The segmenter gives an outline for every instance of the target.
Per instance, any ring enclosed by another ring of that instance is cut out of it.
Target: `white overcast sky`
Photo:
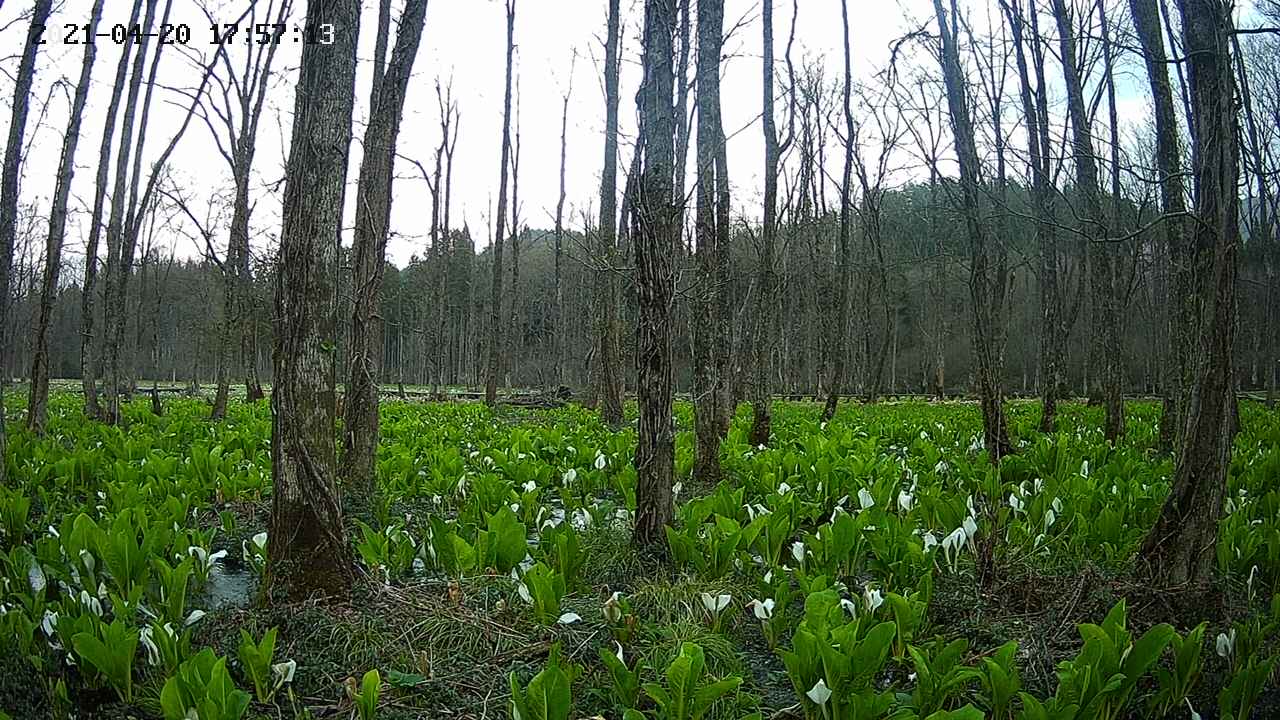
[[[557,197],[561,97],[570,80],[570,58],[577,51],[570,116],[567,182],[569,225],[581,228],[583,212],[594,215],[603,150],[602,36],[607,5],[606,0],[519,0],[516,33],[522,145],[520,195],[522,224],[550,228]],[[505,43],[505,18],[502,0],[430,0],[422,45],[408,95],[398,152],[431,167],[440,135],[434,82],[451,80],[463,116],[454,167],[453,224],[465,219],[479,245],[485,245],[498,181]],[[735,211],[755,217],[760,196],[763,143],[759,131],[761,30],[759,0],[726,0],[726,28],[738,26],[727,43],[722,90]],[[38,64],[21,198],[47,207],[83,46],[62,44],[64,23],[86,23],[92,0],[55,0],[55,14]],[[300,47],[288,40],[277,55],[276,74],[260,129],[255,171],[253,231],[257,248],[273,242],[280,225],[278,203],[267,187],[282,177]],[[850,0],[854,79],[867,80],[886,65],[892,41],[932,18],[930,0]],[[104,114],[120,50],[108,40],[102,40],[78,153],[67,253],[82,253]],[[430,220],[428,191],[411,162],[397,164],[389,255],[398,265],[425,251]],[[203,125],[195,120],[171,160],[171,172],[202,209],[205,197],[230,186],[230,175]],[[832,79],[842,71],[840,0],[800,0],[794,59],[822,58]],[[633,137],[642,0],[622,0],[625,25],[620,166],[625,169]],[[7,128],[9,99],[25,27],[14,19],[30,10],[31,0],[7,0],[0,9],[0,91],[6,99],[0,126]],[[349,183],[356,182],[367,102],[377,1],[364,0],[355,128]],[[146,139],[147,167],[168,143],[185,113],[185,101],[174,93],[158,90]],[[174,0],[171,22],[190,25],[189,53],[211,54],[210,29],[195,0]],[[192,87],[201,71],[173,45],[161,57],[160,84]],[[1147,106],[1135,76],[1122,80],[1121,123],[1141,123]],[[792,0],[775,0],[776,51],[780,59],[792,16]],[[102,29],[128,21],[130,0],[107,0]],[[236,20],[248,0],[210,0],[220,23]],[[176,245],[178,256],[196,255],[197,245],[173,231],[158,239],[161,246]],[[294,0],[293,24],[302,24],[305,0]],[[986,15],[987,2],[970,0],[971,16]],[[985,17],[971,17],[973,25],[986,27]]]

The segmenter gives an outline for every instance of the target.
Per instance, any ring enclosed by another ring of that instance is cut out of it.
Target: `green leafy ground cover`
[[[1129,435],[1118,449],[1104,443],[1096,410],[1068,405],[1053,437],[1036,433],[1037,405],[1013,403],[1010,428],[1020,451],[995,469],[981,447],[979,409],[967,403],[850,405],[824,426],[815,404],[778,404],[770,448],[745,445],[748,416],[740,414],[721,453],[728,480],[714,487],[693,480],[692,408],[677,406],[677,522],[668,532],[669,563],[637,554],[628,537],[635,492],[632,431],[611,432],[583,409],[490,411],[478,405],[383,403],[376,497],[344,496],[354,554],[364,572],[354,597],[344,605],[279,607],[258,596],[270,491],[269,406],[233,404],[226,422],[210,423],[204,401],[172,399],[158,418],[144,399],[127,406],[124,429],[83,420],[73,394],[54,396],[48,437],[37,438],[11,428],[9,468],[18,485],[0,489],[0,709],[17,718],[464,718],[692,720],[699,718],[1007,718],[1085,720],[1137,717],[1274,717],[1280,592],[1280,414],[1245,404],[1216,555],[1223,581],[1215,587],[1155,592],[1132,580],[1136,549],[1161,509],[1173,463],[1155,450],[1157,406],[1131,403]]]

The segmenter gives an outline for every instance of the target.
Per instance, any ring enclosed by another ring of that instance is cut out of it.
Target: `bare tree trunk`
[[[1239,136],[1235,104],[1235,87],[1230,44],[1233,27],[1229,6],[1212,0],[1182,0],[1180,7],[1192,110],[1195,215],[1198,219],[1191,240],[1200,281],[1194,364],[1194,382],[1187,407],[1185,432],[1178,452],[1172,488],[1154,528],[1147,537],[1140,554],[1152,581],[1165,587],[1210,581],[1215,565],[1215,549],[1235,430],[1234,413],[1233,348],[1236,321],[1235,292],[1240,235],[1238,224]]]
[[[994,325],[992,278],[988,276],[990,263],[987,232],[980,217],[979,163],[974,136],[974,127],[970,114],[954,26],[948,23],[942,0],[933,0],[942,43],[941,61],[957,158],[959,162],[961,206],[970,247],[970,274],[969,285],[973,326],[973,341],[984,424],[984,442],[991,459],[996,462],[1011,451],[1003,411],[1003,398],[995,338],[999,331]],[[954,23],[956,10],[953,0],[951,10]],[[996,287],[994,295],[998,297],[1002,293]]]
[[[135,44],[131,34],[126,40],[117,68],[100,147],[93,205],[86,249],[85,273],[81,301],[81,374],[85,399],[84,412],[86,416],[96,418],[102,415],[96,380],[98,363],[95,358],[95,305],[98,274],[98,250],[103,227],[102,222],[110,172],[112,140],[119,108],[129,74],[130,54]],[[142,0],[135,0],[129,23],[130,28],[135,25],[142,7]],[[139,47],[138,52],[142,55],[144,48]]]
[[[389,64],[384,66],[385,56],[375,57],[377,79],[370,117],[363,141],[364,154],[359,177],[352,258],[353,315],[348,348],[349,379],[345,388],[343,446],[340,475],[353,486],[371,492],[376,482],[375,457],[379,436],[379,411],[378,383],[382,362],[382,323],[378,313],[382,290],[392,197],[396,147],[410,75],[422,36],[427,0],[409,0],[403,10]],[[377,45],[385,47],[386,41],[380,39]]]
[[[488,371],[485,392],[485,402],[490,408],[496,405],[497,387],[503,364],[502,359],[505,343],[502,337],[503,297],[503,248],[507,207],[508,169],[510,163],[511,141],[510,125],[512,90],[512,75],[514,55],[514,32],[516,0],[506,0],[507,14],[507,61],[506,65],[501,158],[501,171],[498,202],[495,218],[495,227],[493,255]]]
[[[139,203],[138,197],[147,130],[157,71],[164,44],[157,45],[146,81],[142,77],[147,51],[146,35],[154,26],[154,2],[149,2],[144,22],[144,38],[134,66],[125,118],[128,140],[122,135],[117,172],[117,188],[120,192],[112,197],[112,218],[120,221],[108,226],[108,262],[104,292],[104,341],[102,361],[108,373],[106,421],[117,424],[121,419],[120,399],[131,397],[132,385],[128,377],[132,364],[132,347],[125,347],[124,338],[127,321],[126,305],[128,284],[132,274],[134,257],[143,217],[149,210],[146,202]],[[134,113],[137,109],[137,93],[142,84],[147,88],[141,106],[142,113],[137,132],[136,145],[132,143]],[[160,24],[167,24],[173,0],[166,0]],[[127,202],[123,191],[127,180],[128,187]],[[153,169],[153,176],[160,166],[158,162]],[[132,159],[131,171],[125,166]]]
[[[849,345],[849,325],[852,312],[850,290],[852,258],[851,236],[852,224],[852,206],[851,191],[853,168],[855,126],[851,106],[852,83],[851,60],[851,49],[849,35],[848,0],[841,0],[844,52],[844,70],[843,111],[845,123],[845,158],[841,184],[841,203],[839,236],[838,301],[836,338],[831,380],[823,413],[824,420],[828,421],[833,418],[837,409],[838,399],[848,382],[846,368]]]
[[[1041,121],[1036,99],[1046,91],[1041,83],[1033,89],[1025,48],[1022,0],[1001,0],[1005,15],[1011,29],[1019,78],[1021,101],[1028,139],[1028,163],[1032,180],[1031,190],[1036,220],[1036,233],[1039,256],[1038,282],[1041,317],[1038,362],[1042,403],[1041,432],[1052,433],[1056,426],[1057,401],[1061,385],[1061,367],[1058,338],[1060,323],[1060,303],[1058,285],[1058,257],[1052,219],[1052,189],[1050,185],[1048,160],[1049,150],[1047,129]],[[1034,31],[1029,42],[1038,44],[1043,41]],[[1033,13],[1039,12],[1033,5],[1029,11]]]
[[[673,261],[679,242],[673,183],[675,121],[672,94],[674,81],[672,35],[676,20],[676,0],[645,0],[643,69],[644,79],[638,98],[641,122],[642,171],[635,200],[634,246],[637,271],[638,308],[636,350],[639,419],[635,465],[637,473],[637,511],[633,541],[638,545],[658,549],[663,547],[664,529],[672,520],[672,488],[674,453],[674,431],[672,421],[672,368],[671,343],[674,284]]]
[[[569,104],[572,92],[573,70],[576,63],[576,50],[569,74],[569,85],[563,98],[562,113],[562,127],[560,148],[559,193],[556,207],[554,239],[554,328],[553,351],[555,364],[553,381],[557,391],[566,383],[565,366],[565,355],[567,342],[565,304],[563,281],[563,249],[564,231],[563,218],[566,194],[567,124]]]
[[[31,93],[40,39],[51,10],[52,0],[36,0],[16,79],[9,131],[0,179],[0,349],[7,346],[8,311],[17,227],[19,179]],[[8,367],[0,368],[0,485],[7,484],[7,446],[3,398],[5,381],[9,375]]]
[[[623,387],[618,358],[617,282],[613,268],[617,252],[617,183],[619,92],[620,60],[619,56],[620,28],[620,13],[619,0],[609,0],[607,26],[605,73],[606,112],[604,158],[601,180],[597,262],[600,266],[595,272],[596,338],[597,370],[601,420],[610,427],[619,428],[623,421]]]
[[[763,126],[765,149],[764,208],[759,265],[753,367],[752,396],[753,422],[749,441],[754,446],[767,445],[771,436],[772,366],[774,344],[780,331],[777,320],[778,284],[776,249],[778,226],[778,180],[779,160],[790,141],[794,123],[794,73],[790,73],[791,112],[787,140],[783,146],[779,143],[774,108],[774,54],[772,1],[763,4],[763,58],[762,69],[763,91]],[[799,6],[797,2],[793,4],[792,40]],[[787,62],[790,69],[790,43],[788,43]]]
[[[1094,355],[1102,366],[1100,373],[1106,411],[1105,434],[1109,441],[1116,443],[1125,431],[1120,379],[1120,360],[1117,356],[1119,344],[1113,282],[1114,264],[1113,252],[1107,234],[1101,201],[1097,167],[1091,128],[1078,69],[1075,34],[1064,0],[1053,0],[1053,10],[1059,33],[1059,40],[1073,136],[1073,155],[1076,172],[1076,185],[1084,204],[1082,215],[1084,236],[1090,241],[1089,261],[1092,284],[1095,325],[1092,329],[1096,348]]]
[[[283,202],[283,222],[275,294],[272,460],[274,485],[264,599],[276,590],[288,602],[300,601],[314,596],[341,597],[348,595],[354,578],[353,560],[345,534],[335,478],[334,426],[336,402],[333,342],[337,317],[336,268],[353,106],[360,5],[358,0],[308,0],[306,21],[311,27],[329,23],[334,29],[334,43],[303,46]]]
[[[35,330],[27,420],[28,427],[37,433],[43,434],[47,420],[49,372],[49,331],[57,294],[71,185],[75,170],[75,157],[83,114],[87,101],[93,64],[96,56],[96,43],[86,43],[80,74],[72,103],[69,123],[64,137],[58,174],[50,215],[38,317]],[[89,34],[96,33],[102,14],[104,0],[94,0],[89,22]]]
[[[519,80],[517,76],[515,90],[515,110],[511,173],[511,222],[510,245],[512,270],[511,275],[509,322],[506,331],[507,354],[504,363],[506,388],[512,389],[512,376],[517,361],[521,356],[523,341],[523,329],[521,320],[520,289],[520,235],[519,198],[519,171],[521,142],[520,123],[520,103]]]
[[[695,102],[697,115],[695,255],[697,267],[694,342],[694,405],[696,444],[694,477],[712,485],[720,480],[722,472],[719,456],[724,397],[721,372],[726,339],[719,326],[721,298],[725,291],[718,274],[719,242],[719,222],[727,222],[727,218],[719,218],[717,205],[718,175],[717,155],[723,139],[720,105],[720,65],[724,15],[724,0],[699,0],[697,11],[697,94]]]

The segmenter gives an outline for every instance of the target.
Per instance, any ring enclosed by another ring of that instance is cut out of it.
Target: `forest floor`
[[[1036,433],[1037,404],[1011,402],[1011,433],[1020,451],[994,473],[979,442],[979,411],[970,403],[849,404],[827,425],[814,403],[778,403],[770,448],[745,445],[750,413],[739,413],[722,450],[726,482],[712,487],[692,479],[692,408],[677,404],[677,518],[664,561],[634,550],[627,520],[634,505],[633,425],[613,433],[582,408],[488,410],[478,405],[384,402],[376,498],[344,492],[345,518],[361,571],[351,599],[340,603],[270,604],[257,592],[270,502],[269,407],[234,402],[228,420],[210,424],[204,400],[166,397],[164,417],[152,416],[143,397],[128,406],[126,432],[82,420],[72,393],[54,395],[50,436],[40,439],[10,430],[16,485],[4,501],[5,616],[17,642],[0,642],[0,709],[17,718],[166,718],[160,691],[177,672],[138,647],[127,701],[108,672],[75,649],[75,631],[105,635],[108,618],[141,629],[166,619],[160,570],[142,576],[143,612],[124,613],[124,599],[105,591],[97,620],[76,597],[89,569],[67,558],[76,517],[84,513],[102,530],[95,577],[111,592],[119,581],[108,547],[120,517],[129,517],[149,561],[226,551],[191,583],[185,607],[206,613],[191,623],[187,657],[206,647],[223,659],[236,686],[254,696],[245,718],[352,718],[366,671],[380,672],[376,718],[510,718],[513,681],[521,691],[559,656],[572,679],[572,718],[619,718],[629,706],[646,718],[682,718],[655,700],[675,679],[667,672],[692,642],[702,649],[708,676],[734,685],[710,705],[708,719],[822,717],[803,668],[789,667],[786,654],[813,625],[805,603],[826,592],[849,602],[839,613],[864,638],[874,623],[894,623],[896,639],[880,658],[867,688],[886,697],[885,716],[926,718],[971,707],[978,716],[1031,718],[1028,699],[999,704],[988,662],[1015,641],[1009,666],[1030,699],[1063,698],[1066,673],[1106,663],[1083,652],[1084,623],[1101,624],[1123,600],[1126,643],[1167,622],[1181,636],[1204,622],[1199,681],[1177,696],[1164,696],[1173,650],[1159,655],[1109,717],[1189,717],[1188,705],[1212,719],[1232,679],[1257,663],[1273,663],[1254,694],[1253,718],[1280,717],[1276,671],[1280,624],[1270,600],[1280,581],[1280,413],[1246,403],[1217,554],[1222,581],[1211,587],[1156,592],[1133,578],[1134,555],[1166,495],[1172,460],[1155,449],[1157,405],[1130,402],[1128,434],[1120,448],[1102,442],[1098,409],[1066,405],[1055,436]],[[291,682],[257,695],[240,633],[256,640],[275,628],[274,662],[296,662]],[[980,584],[977,570],[982,538],[992,538],[994,572]],[[30,562],[38,564],[49,586],[32,593]],[[753,600],[775,599],[776,614],[762,621]],[[971,517],[981,531],[947,544]],[[508,534],[518,534],[519,559],[502,550]],[[1220,646],[1232,631],[1257,645]],[[23,519],[11,510],[20,494],[32,505]],[[543,592],[539,567],[561,583]],[[24,644],[18,614],[35,628]],[[57,614],[50,632],[39,627],[48,610]],[[623,656],[621,673],[603,654]]]

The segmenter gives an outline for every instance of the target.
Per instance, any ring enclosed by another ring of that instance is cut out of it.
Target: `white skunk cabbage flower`
[[[158,647],[153,640],[151,626],[143,626],[139,632],[139,641],[146,650],[147,656],[148,664],[155,667],[159,662],[160,656]]]
[[[558,619],[558,623],[566,625],[575,623],[581,620],[581,617],[577,614],[572,612],[568,612],[561,615]]]
[[[620,592],[615,591],[608,600],[606,600],[602,608],[602,613],[606,621],[612,624],[616,624],[621,620],[623,613],[619,600],[622,597]]]
[[[1233,627],[1228,633],[1219,633],[1216,639],[1216,652],[1220,657],[1227,658],[1231,656],[1234,651],[1236,640],[1236,632]]]
[[[866,587],[863,594],[865,603],[869,612],[874,613],[884,602],[883,596],[879,590]]]
[[[201,620],[206,614],[203,610],[196,609],[191,612],[184,621],[185,626],[190,626]]]
[[[572,484],[576,479],[577,476],[576,469],[571,468],[563,473],[562,478],[563,484],[568,485]]]
[[[906,491],[900,491],[898,495],[897,500],[899,507],[903,512],[908,513],[914,508],[914,499],[913,495]]]
[[[292,682],[296,671],[297,665],[296,660],[287,660],[289,661],[273,664],[271,667],[273,674],[276,679],[278,687]]]
[[[866,510],[875,505],[875,501],[872,495],[864,488],[858,490],[858,498],[861,509]]]
[[[815,685],[811,689],[806,692],[806,695],[811,701],[820,706],[824,706],[830,699],[832,692],[826,685],[823,679],[819,679]]]
[[[701,602],[705,609],[710,613],[717,616],[727,608],[731,601],[731,596],[727,594],[721,594],[714,597],[708,593],[704,592],[701,595]]]
[[[803,562],[806,552],[803,542],[799,541],[795,541],[791,547],[791,553],[794,559],[798,562]]]
[[[754,615],[762,621],[770,619],[773,615],[774,609],[776,604],[774,599],[766,599],[762,601],[757,599],[753,599],[750,604]]]
[[[594,465],[597,470],[604,470],[606,466],[607,462],[606,457],[600,452],[598,450],[595,458]]]

